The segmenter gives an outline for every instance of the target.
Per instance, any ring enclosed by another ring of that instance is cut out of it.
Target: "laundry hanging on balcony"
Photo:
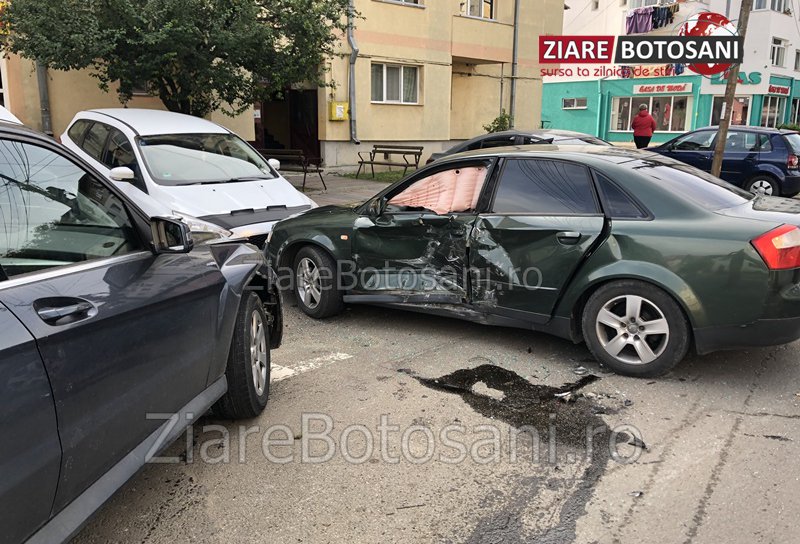
[[[637,8],[629,11],[626,16],[626,34],[637,34],[649,32],[653,29],[653,12],[654,10],[652,6]]]

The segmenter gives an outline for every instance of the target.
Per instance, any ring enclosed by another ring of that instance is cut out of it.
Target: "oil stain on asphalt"
[[[574,541],[576,522],[586,511],[586,505],[611,456],[609,441],[611,430],[598,415],[598,406],[578,394],[578,390],[601,378],[590,374],[582,377],[577,381],[558,387],[534,384],[514,372],[492,364],[483,364],[474,368],[458,370],[440,378],[424,378],[407,369],[400,369],[431,389],[459,395],[475,411],[486,417],[502,421],[518,429],[531,425],[539,434],[539,449],[547,449],[551,439],[550,433],[554,432],[556,450],[576,457],[582,454],[586,467],[576,481],[564,482],[564,487],[571,489],[569,496],[559,502],[560,510],[556,515],[557,522],[549,527],[532,530],[523,518],[543,486],[552,486],[552,479],[543,474],[520,479],[503,507],[482,517],[467,540],[471,543],[561,543]],[[566,462],[564,456],[558,455],[555,467],[548,467],[559,473],[558,463]],[[480,392],[481,386],[501,393],[489,395]],[[592,449],[587,448],[587,434],[592,434]],[[545,452],[539,459],[549,460],[549,452]],[[620,435],[619,440],[628,439]]]

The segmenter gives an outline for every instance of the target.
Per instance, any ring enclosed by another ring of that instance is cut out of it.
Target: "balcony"
[[[508,63],[512,62],[513,52],[513,25],[502,23],[492,20],[457,15],[453,17],[452,40],[452,55],[454,60],[474,64],[485,64]]]

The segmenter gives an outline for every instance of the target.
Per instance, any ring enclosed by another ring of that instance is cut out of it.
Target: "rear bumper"
[[[800,192],[800,173],[797,175],[792,175],[790,170],[790,174],[786,175],[783,180],[781,186],[781,191],[783,194],[787,194]]]
[[[790,317],[792,318],[761,319],[745,325],[737,326],[723,326],[702,328],[694,331],[697,353],[702,354],[722,350],[779,345],[792,342],[800,338],[800,317]]]

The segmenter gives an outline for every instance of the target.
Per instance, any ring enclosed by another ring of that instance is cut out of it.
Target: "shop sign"
[[[687,83],[675,83],[653,84],[649,84],[633,85],[633,94],[663,94],[686,93],[690,93],[692,90],[692,83],[685,82]]]
[[[791,88],[788,86],[776,85],[770,84],[768,88],[768,94],[774,94],[778,95],[787,96],[791,94]]]
[[[738,84],[747,85],[759,85],[762,81],[762,74],[759,72],[739,72],[738,77]],[[727,78],[724,77],[724,74],[718,74],[710,77],[710,84],[723,85],[727,83]]]

